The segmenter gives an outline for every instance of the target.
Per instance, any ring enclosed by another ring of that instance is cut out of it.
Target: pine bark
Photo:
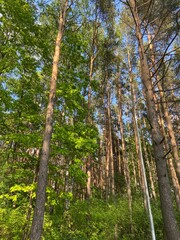
[[[170,158],[168,154],[167,158],[168,156],[168,164],[169,170],[171,177],[172,182],[174,190],[175,198],[177,207],[180,212],[180,187],[176,172],[174,166],[173,160],[171,155],[170,153]],[[164,147],[167,153],[168,151],[169,153],[169,149],[167,135],[165,129],[165,125],[161,108],[160,104],[157,105],[157,106],[159,110],[159,120],[161,128],[162,133],[164,137]]]
[[[46,115],[46,119],[44,135],[43,139],[42,148],[40,159],[39,173],[37,187],[36,197],[36,201],[32,224],[31,228],[30,239],[33,240],[40,240],[41,238],[43,226],[45,208],[46,196],[46,189],[48,173],[48,164],[50,152],[50,148],[51,138],[53,130],[53,120],[54,108],[56,92],[56,87],[58,72],[58,66],[60,55],[60,49],[64,30],[66,15],[68,4],[68,0],[62,2],[62,5],[60,13],[58,31],[55,44],[55,48],[53,60],[52,71],[52,75],[50,85],[50,89],[49,98]]]
[[[177,223],[175,218],[171,196],[171,190],[168,175],[166,163],[163,146],[163,141],[164,137],[162,135],[158,121],[158,117],[157,113],[155,109],[155,104],[153,94],[153,88],[149,71],[147,59],[145,54],[145,50],[143,44],[143,37],[141,31],[140,25],[140,21],[135,0],[129,0],[129,5],[135,22],[136,28],[136,35],[138,42],[139,46],[139,50],[141,70],[142,79],[145,90],[146,96],[147,111],[148,115],[149,122],[151,126],[151,131],[153,143],[154,154],[156,162],[156,166],[158,179],[159,191],[160,195],[161,207],[164,225],[165,232],[167,240],[176,240],[180,239],[180,233],[178,229]]]
[[[165,124],[164,119],[165,118],[167,125],[168,134],[170,139],[172,150],[172,156],[168,157],[168,165],[171,178],[174,189],[176,204],[179,211],[180,211],[180,188],[178,176],[179,176],[179,170],[178,172],[179,166],[179,162],[178,149],[175,137],[175,135],[172,123],[170,117],[168,109],[168,106],[165,98],[163,89],[162,85],[162,81],[165,75],[161,80],[158,74],[157,75],[156,73],[155,78],[159,92],[160,93],[156,93],[160,96],[160,101],[157,105],[156,103],[156,108],[159,113],[159,123],[161,127],[161,131],[163,136],[164,136],[164,147],[167,153],[169,152],[169,149],[167,135],[165,129]],[[151,61],[155,72],[158,72],[155,63],[155,47],[151,40],[152,40],[150,35],[148,31],[148,38],[149,46],[151,53]],[[153,94],[157,102],[158,101],[156,95],[157,94]],[[176,169],[178,171],[175,171],[174,164],[175,161]],[[173,155],[174,161],[173,163],[172,157]],[[164,114],[164,118],[163,117]]]
[[[168,105],[165,97],[164,92],[162,85],[162,79],[160,82],[160,78],[157,73],[156,76],[156,81],[159,92],[160,99],[162,110],[163,114],[164,112],[164,117],[166,121],[167,125],[168,133],[170,141],[172,148],[172,153],[176,167],[176,171],[179,182],[180,182],[180,160],[178,152],[178,148],[174,131],[170,116],[168,108]],[[150,34],[148,32],[148,41],[150,46],[151,56],[152,65],[154,66],[154,71],[157,72],[157,69],[155,63],[155,54],[154,56],[155,51],[155,47],[152,41]],[[164,75],[163,78],[165,77]]]

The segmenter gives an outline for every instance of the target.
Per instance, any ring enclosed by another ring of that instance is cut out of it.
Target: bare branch
[[[173,91],[179,89],[180,89],[180,87],[175,87],[177,88],[173,88],[164,90],[158,90],[154,91],[154,93],[163,92]]]
[[[161,66],[166,55],[167,51],[177,36],[178,34],[177,32],[170,42],[166,48],[164,52],[162,57],[155,63],[153,63],[155,64],[151,67],[152,70],[152,67],[153,67],[159,63],[160,62],[159,66],[157,68],[153,74],[152,77],[155,75]]]

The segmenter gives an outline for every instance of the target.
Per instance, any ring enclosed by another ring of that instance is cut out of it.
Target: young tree
[[[38,180],[35,209],[34,212],[33,220],[31,228],[30,239],[35,240],[39,240],[41,237],[43,225],[45,207],[46,195],[46,190],[48,170],[48,163],[50,151],[50,147],[51,139],[53,128],[53,118],[54,108],[56,93],[56,85],[58,73],[58,65],[60,56],[60,52],[61,44],[64,32],[66,16],[68,5],[68,0],[64,0],[66,1],[61,1],[60,12],[58,23],[58,31],[56,40],[55,45],[55,49],[53,58],[52,73],[50,88],[49,99],[48,103],[46,117],[46,121],[42,149],[40,156],[40,162]]]

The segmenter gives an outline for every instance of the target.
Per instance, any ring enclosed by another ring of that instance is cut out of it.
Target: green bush
[[[133,202],[133,219],[131,224],[130,216],[128,208],[128,200],[122,197],[115,202],[111,201],[107,202],[99,199],[94,199],[83,201],[78,200],[70,205],[70,209],[62,214],[62,208],[52,215],[46,215],[45,221],[44,236],[44,240],[54,240],[58,239],[67,240],[110,240],[114,239],[115,230],[118,239],[129,240],[133,239],[140,240],[146,240],[151,239],[151,235],[149,221],[146,211],[144,210],[143,201],[142,199],[138,199]],[[162,224],[161,213],[158,206],[154,205],[153,210],[157,240],[162,240]]]

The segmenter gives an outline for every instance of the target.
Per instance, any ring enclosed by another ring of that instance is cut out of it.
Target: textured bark
[[[139,46],[139,50],[141,70],[142,79],[145,90],[146,96],[147,111],[148,115],[149,122],[151,126],[151,131],[153,143],[154,154],[156,162],[156,166],[158,179],[159,191],[160,195],[161,207],[164,225],[165,232],[167,240],[176,240],[180,239],[180,235],[177,224],[174,214],[172,201],[171,196],[171,192],[167,169],[166,162],[164,155],[163,144],[163,140],[164,138],[161,132],[160,127],[158,123],[158,115],[155,109],[155,104],[153,94],[153,90],[147,59],[145,54],[145,50],[143,44],[143,39],[140,26],[140,21],[137,9],[135,0],[129,0],[130,8],[135,22],[136,28],[136,35],[138,42]]]
[[[54,53],[52,71],[52,75],[50,84],[50,88],[49,99],[47,108],[45,128],[43,140],[41,156],[40,157],[40,161],[38,181],[37,188],[36,197],[36,201],[34,213],[31,230],[30,237],[31,240],[37,240],[41,239],[44,217],[45,206],[46,196],[46,190],[48,171],[48,163],[50,151],[50,147],[51,139],[53,128],[53,117],[55,100],[56,90],[56,86],[58,71],[58,65],[60,54],[60,47],[63,35],[65,23],[66,13],[67,8],[68,4],[68,0],[64,1],[63,0],[62,7],[60,13],[59,24],[57,36],[55,44],[55,49]]]
[[[167,153],[169,152],[169,149],[167,135],[165,129],[165,125],[164,118],[165,118],[167,125],[168,134],[169,136],[172,148],[172,153],[176,166],[176,170],[178,171],[175,171],[174,165],[171,155],[168,159],[168,164],[169,170],[171,177],[174,190],[175,198],[177,207],[180,212],[180,187],[178,179],[179,170],[178,169],[179,162],[178,149],[172,124],[169,113],[168,108],[168,106],[165,98],[163,89],[162,84],[160,80],[160,78],[158,74],[156,74],[155,77],[159,92],[160,99],[161,99],[160,103],[156,104],[156,108],[159,114],[159,123],[161,127],[161,131],[163,136],[164,136],[164,146]],[[158,72],[157,69],[155,65],[155,48],[150,35],[148,32],[148,38],[149,46],[151,53],[151,61],[155,72]],[[153,94],[157,102],[158,101],[156,95],[157,94]]]
[[[168,108],[168,106],[164,93],[162,85],[162,81],[160,81],[160,78],[157,73],[156,76],[156,80],[160,98],[161,102],[162,111],[167,124],[168,133],[170,141],[172,148],[172,153],[176,167],[176,172],[180,183],[180,159],[178,153],[178,148],[177,144],[173,127],[170,116]],[[151,54],[151,58],[152,64],[154,67],[154,71],[157,72],[158,72],[155,64],[155,57],[154,52],[155,54],[155,48],[152,42],[152,40],[150,34],[148,34],[148,41],[150,46]]]
[[[170,157],[168,159],[168,164],[169,170],[171,177],[172,182],[174,190],[175,198],[178,210],[180,211],[180,187],[179,183],[174,166],[174,165],[171,154]],[[164,137],[164,147],[167,153],[168,151],[169,153],[169,148],[168,144],[167,135],[165,129],[165,125],[161,108],[160,104],[158,104],[159,112],[159,121],[161,126],[161,130]]]
[[[169,158],[168,161],[168,165],[170,170],[172,182],[173,184],[175,197],[177,208],[179,211],[180,213],[180,187],[176,173],[176,171],[175,171],[173,162],[172,158]]]
[[[164,114],[166,122],[167,123],[168,133],[170,140],[172,148],[172,153],[174,160],[174,161],[176,165],[176,172],[180,183],[180,159],[178,153],[178,148],[175,136],[174,131],[170,117],[168,110],[168,107],[164,95],[161,84],[159,83],[158,82],[158,87],[160,91],[160,94],[162,103],[162,107]]]

